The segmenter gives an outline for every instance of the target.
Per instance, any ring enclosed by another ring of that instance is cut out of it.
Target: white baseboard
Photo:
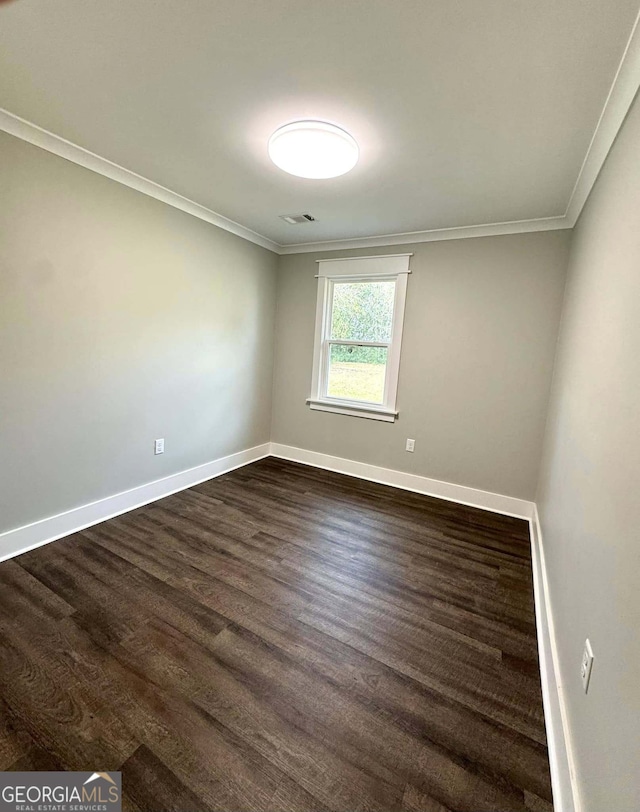
[[[532,518],[534,505],[529,501],[407,473],[277,443],[271,443],[271,455],[280,458],[301,463],[351,476],[458,503],[528,520]]]
[[[0,562],[98,523],[202,482],[268,456],[270,452],[270,443],[261,445],[203,464],[70,510],[0,534]]]
[[[536,622],[544,710],[555,812],[581,812],[582,808],[577,782],[560,668],[553,616],[550,601],[547,573],[542,536],[537,508],[535,504],[530,524]]]
[[[427,495],[520,518],[531,519],[534,504],[527,501],[344,459],[276,443],[266,443],[96,501],[0,534],[0,562],[93,525],[270,455]]]

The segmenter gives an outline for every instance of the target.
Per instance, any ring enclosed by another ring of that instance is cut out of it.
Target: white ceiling
[[[638,13],[638,0],[319,0],[108,0],[15,0],[0,4],[0,107],[176,192],[283,245],[563,216]],[[307,117],[333,122],[350,131],[360,144],[361,160],[350,174],[331,180],[303,180],[285,174],[270,163],[266,150],[268,137],[280,124]],[[277,215],[310,211],[318,222],[291,227]]]

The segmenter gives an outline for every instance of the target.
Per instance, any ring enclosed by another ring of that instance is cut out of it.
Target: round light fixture
[[[351,170],[358,161],[359,151],[357,143],[349,133],[334,125],[318,121],[298,121],[281,127],[274,132],[269,140],[268,149],[269,155],[274,164],[289,174],[311,179],[325,179],[339,176]]]

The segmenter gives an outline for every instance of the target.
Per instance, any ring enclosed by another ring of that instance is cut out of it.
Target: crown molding
[[[640,87],[640,11],[637,16],[590,143],[569,201],[565,215],[568,222],[568,227],[572,228],[577,221],[613,144]]]
[[[564,229],[571,228],[564,215],[554,217],[457,227],[391,234],[360,238],[281,245],[278,251],[281,255],[362,248],[370,248],[394,245],[404,245],[427,242],[524,233]]]
[[[573,228],[577,221],[640,86],[640,11],[634,24],[572,192],[565,214],[551,217],[362,237],[291,244],[280,244],[136,173],[97,155],[0,107],[0,129],[23,140],[201,219],[280,255],[361,248],[369,248],[446,240],[525,233]]]
[[[0,107],[0,130],[12,135],[72,162],[176,208],[278,254],[280,246],[273,241],[165,187],[67,140]]]

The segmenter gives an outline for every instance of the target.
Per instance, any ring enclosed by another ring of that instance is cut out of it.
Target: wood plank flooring
[[[521,521],[270,458],[0,564],[0,769],[122,770],[126,810],[245,811],[518,812],[552,809],[535,635],[528,525]]]

